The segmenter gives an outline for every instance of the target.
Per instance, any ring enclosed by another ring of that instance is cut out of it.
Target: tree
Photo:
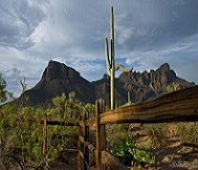
[[[4,102],[9,98],[12,98],[12,93],[9,92],[5,90],[7,86],[7,84],[5,80],[3,78],[2,73],[0,73],[0,104]]]

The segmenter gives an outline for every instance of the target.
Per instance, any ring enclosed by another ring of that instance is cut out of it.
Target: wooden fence
[[[78,170],[86,170],[90,169],[89,154],[95,154],[95,161],[97,170],[104,170],[107,168],[105,166],[112,170],[129,170],[129,168],[119,161],[109,153],[105,150],[106,144],[106,139],[105,124],[124,123],[151,123],[174,122],[172,121],[181,122],[193,122],[198,121],[198,86],[194,86],[194,87],[174,92],[160,97],[150,101],[144,102],[138,104],[132,105],[126,107],[108,111],[109,112],[104,112],[104,101],[100,99],[96,101],[96,106],[95,110],[96,116],[95,118],[89,118],[88,113],[84,113],[84,118],[77,123],[73,123],[67,124],[73,126],[79,126],[78,157]],[[95,130],[96,142],[95,146],[89,142],[89,129]],[[56,124],[58,122],[48,122],[48,124]]]

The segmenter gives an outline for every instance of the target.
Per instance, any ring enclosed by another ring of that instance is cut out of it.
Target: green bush
[[[146,165],[151,165],[150,162],[153,161],[154,157],[154,149],[152,149],[151,144],[149,141],[148,145],[144,148],[139,147],[137,143],[135,142],[132,143],[127,137],[121,137],[117,142],[113,142],[112,145],[112,151],[111,149],[112,154],[120,160],[120,161],[129,166],[140,166],[144,167]]]
[[[132,166],[139,166],[139,165],[144,167],[146,165],[152,166],[153,165],[155,160],[153,159],[155,159],[154,154],[154,148],[153,150],[151,142],[148,142],[147,146],[144,148],[140,148],[137,143],[134,143],[132,146],[131,144],[129,148],[129,152],[132,156],[133,154]]]
[[[122,162],[127,165],[131,165],[132,159],[133,161],[133,157],[132,155],[129,151],[129,144],[130,146],[128,139],[124,137],[121,138],[117,141],[116,142],[112,142],[112,151],[111,151],[114,156],[116,157]]]

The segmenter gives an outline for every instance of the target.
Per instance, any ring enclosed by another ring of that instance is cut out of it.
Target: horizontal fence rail
[[[113,110],[100,114],[100,124],[106,124],[111,123],[109,124],[120,123],[155,123],[172,122],[176,121],[185,122],[193,122],[198,121],[198,86],[195,86],[190,88],[174,92],[160,97],[153,100],[148,101],[133,105],[122,108],[120,108]],[[86,126],[96,126],[96,120],[92,118],[86,121]],[[81,121],[79,124],[81,126],[85,123]]]

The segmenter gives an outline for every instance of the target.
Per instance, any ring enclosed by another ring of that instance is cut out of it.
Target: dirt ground
[[[166,170],[198,170],[198,147],[195,145],[186,142],[182,142],[177,133],[177,128],[175,123],[173,123],[168,125],[167,130],[168,130],[168,134],[166,138],[164,138],[161,136],[159,136],[158,142],[156,142],[155,156],[156,160],[156,164],[159,169]],[[140,124],[134,124],[135,129],[134,127],[133,133],[139,134],[138,135],[137,143],[140,145],[144,145],[146,141],[147,141],[149,140],[149,136],[148,136],[146,131],[141,129]]]

